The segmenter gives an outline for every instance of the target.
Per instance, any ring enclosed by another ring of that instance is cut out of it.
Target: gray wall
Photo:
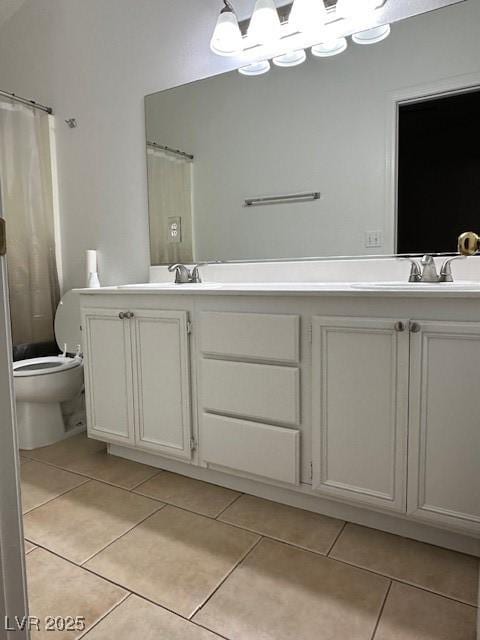
[[[393,211],[387,211],[386,203],[388,115],[392,108],[392,94],[406,88],[480,70],[479,2],[469,2],[393,25],[391,36],[384,42],[368,47],[351,45],[346,54],[330,59],[310,59],[305,65],[292,69],[273,69],[268,75],[256,78],[245,78],[234,72],[147,97],[147,134],[149,139],[194,153],[194,214],[197,258],[201,260],[392,253],[394,249],[394,240],[385,218],[388,213],[393,220]],[[246,197],[317,190],[322,192],[321,202],[245,209],[242,205]],[[383,231],[384,247],[374,250],[365,248],[365,232],[375,230]]]

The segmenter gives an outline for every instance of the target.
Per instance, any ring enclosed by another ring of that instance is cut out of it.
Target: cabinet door
[[[160,311],[134,310],[133,315],[133,351],[135,359],[134,373],[136,412],[136,432],[137,446],[176,458],[191,459],[191,404],[190,400],[189,351],[187,325],[188,317],[185,311]]]
[[[406,454],[408,407],[409,345],[408,322],[385,319],[315,317],[313,321],[313,488],[324,495],[372,505],[399,512],[406,510]]]
[[[120,310],[104,309],[86,309],[82,314],[84,336],[85,376],[88,433],[91,437],[110,442],[125,444],[134,444],[134,416],[130,321],[119,318]]]
[[[409,467],[409,489],[408,504],[409,512],[419,519],[473,533],[480,534],[480,415],[479,410],[480,388],[480,323],[418,322],[419,332],[411,334],[411,361]]]

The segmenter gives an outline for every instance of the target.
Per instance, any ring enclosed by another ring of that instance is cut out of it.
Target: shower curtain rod
[[[194,161],[194,156],[183,151],[166,146],[165,145],[161,145],[155,142],[147,141],[147,146],[158,149],[163,150],[168,152],[188,159]]]
[[[10,99],[29,106],[36,109],[43,111],[50,115],[54,114],[53,113],[53,108],[37,103],[36,101],[27,99],[16,95],[16,94],[0,90],[0,96],[8,97]]]

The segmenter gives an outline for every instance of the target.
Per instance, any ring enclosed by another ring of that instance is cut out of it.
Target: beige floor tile
[[[24,543],[25,550],[25,554],[27,554],[37,548],[36,546],[31,543],[27,540],[25,540]]]
[[[339,520],[251,496],[245,495],[238,500],[221,515],[220,520],[302,547],[309,550],[324,554],[328,552],[345,523]]]
[[[132,595],[89,632],[85,635],[85,640],[131,640],[135,638],[143,640],[218,640],[218,636],[193,624],[174,614],[136,596]]]
[[[90,627],[126,596],[125,591],[82,569],[41,549],[36,549],[27,556],[27,569],[30,615],[38,617],[43,622],[46,616],[84,616],[86,621],[86,628]],[[42,625],[42,631],[32,633],[32,638],[54,638],[57,640],[74,639],[84,632],[60,631],[46,631]]]
[[[476,608],[463,604],[402,584],[394,583],[390,592],[374,640],[475,640],[476,634]]]
[[[478,560],[472,557],[398,536],[355,525],[348,524],[340,536],[331,553],[332,557],[435,592],[471,604],[476,604],[478,584]]]
[[[163,472],[138,487],[136,492],[207,516],[216,517],[241,494],[237,492],[215,485],[200,481],[176,474],[167,472]]]
[[[21,466],[21,484],[23,511],[25,513],[43,504],[80,485],[88,481],[87,479],[81,476],[37,462],[33,461]]]
[[[258,539],[255,535],[208,518],[173,507],[167,506],[117,541],[86,564],[88,568],[137,593],[188,618],[205,600]]]
[[[158,474],[159,470],[155,468],[132,461],[107,454],[106,450],[102,450],[86,456],[71,460],[67,465],[69,469],[75,472],[80,473],[100,481],[108,482],[126,489],[131,489],[148,479]]]
[[[370,640],[389,584],[387,579],[346,565],[318,555],[270,540],[263,540],[238,568],[231,575],[201,610],[194,616],[194,620],[214,631],[235,640],[348,640]]]
[[[82,433],[52,445],[30,451],[26,454],[29,458],[55,465],[61,467],[69,469],[72,462],[92,455],[96,452],[106,449],[106,444],[89,438],[88,439],[86,433]]]
[[[25,535],[30,540],[76,563],[81,564],[162,506],[159,502],[149,499],[115,487],[94,481],[89,481],[81,486],[37,509],[24,516]]]

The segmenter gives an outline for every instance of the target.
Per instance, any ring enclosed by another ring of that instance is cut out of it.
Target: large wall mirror
[[[273,68],[269,74],[250,79],[234,71],[145,97],[151,250],[152,265],[196,261],[281,259],[455,251],[458,233],[479,226],[480,166],[480,2],[467,0],[396,23],[389,38],[373,46],[353,45],[335,58],[310,58],[301,66],[289,69]]]

